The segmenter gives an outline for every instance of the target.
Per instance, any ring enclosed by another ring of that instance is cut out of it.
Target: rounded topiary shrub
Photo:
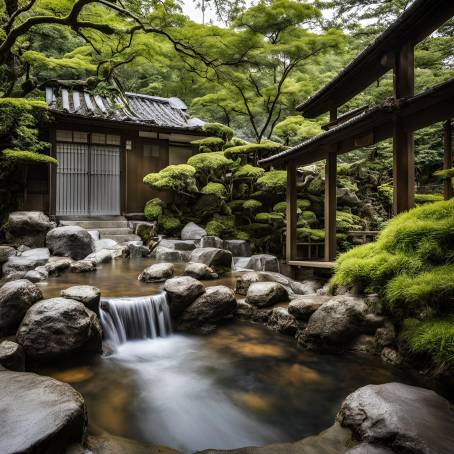
[[[156,198],[147,202],[145,206],[144,211],[145,218],[149,221],[156,221],[162,215],[163,211],[163,203],[160,199]]]

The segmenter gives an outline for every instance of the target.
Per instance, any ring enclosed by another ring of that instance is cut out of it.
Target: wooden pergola
[[[415,170],[413,132],[444,120],[444,168],[452,168],[452,120],[454,113],[454,78],[418,94],[414,94],[414,47],[454,15],[454,0],[415,0],[413,4],[385,31],[335,78],[313,96],[296,108],[307,118],[314,118],[326,112],[330,112],[330,122],[325,126],[326,132],[285,151],[260,161],[261,165],[286,164],[288,178],[287,195],[287,221],[286,256],[288,265],[327,268],[333,267],[336,254],[336,180],[337,156],[362,147],[369,146],[389,138],[393,139],[393,213],[397,214],[414,207]],[[297,167],[326,159],[325,172],[325,196],[324,219],[325,232],[324,261],[314,262],[297,260]],[[338,117],[338,108],[365,89],[391,69],[394,76],[394,99],[375,107],[358,109]],[[447,180],[444,191],[446,198],[452,197],[452,186]]]

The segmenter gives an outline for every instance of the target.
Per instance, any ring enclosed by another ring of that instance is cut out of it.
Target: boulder
[[[207,233],[203,228],[192,222],[190,222],[184,226],[181,232],[181,239],[184,240],[198,240],[207,235]]]
[[[8,274],[4,276],[3,281],[5,282],[9,282],[21,279],[24,279],[27,272],[23,271],[16,271],[18,272],[13,272]]]
[[[293,315],[297,319],[303,321],[307,321],[315,311],[319,309],[322,305],[331,298],[326,296],[312,295],[306,295],[304,296],[300,296],[289,303],[288,309],[289,313]]]
[[[310,348],[332,348],[345,346],[347,344],[364,331],[364,326],[365,316],[368,310],[367,306],[362,299],[345,295],[342,295],[331,298],[315,311],[309,319],[306,329],[300,337],[299,342]]]
[[[249,288],[252,283],[263,281],[259,273],[252,271],[250,272],[246,272],[241,275],[237,280],[235,289],[236,293],[242,295],[246,295]]]
[[[152,239],[157,237],[157,222],[135,221],[131,221],[132,226],[134,234],[138,235],[147,245]]]
[[[250,257],[252,253],[251,246],[249,242],[245,240],[224,240],[224,249],[229,250],[234,257]]]
[[[264,271],[279,272],[279,262],[276,256],[266,254],[260,254],[251,256],[245,268],[252,270],[257,271]]]
[[[33,248],[37,248],[45,246],[46,236],[47,232],[55,227],[55,226],[44,213],[37,211],[19,211],[17,212],[10,213],[8,220],[4,228],[6,240],[10,243],[16,246],[25,245]]]
[[[351,350],[356,352],[368,354],[376,354],[376,345],[374,336],[369,335],[365,334],[361,334],[353,342],[350,347]]]
[[[194,240],[176,240],[164,239],[159,242],[159,246],[164,248],[171,249],[178,251],[190,251],[194,250],[196,246]]]
[[[48,259],[46,258],[34,256],[12,256],[3,264],[2,269],[3,275],[7,276],[13,273],[18,272],[26,272],[34,269],[38,266],[46,264]]]
[[[89,309],[99,315],[99,306],[101,294],[101,290],[96,287],[88,285],[79,285],[70,287],[61,291],[61,297],[71,299],[81,303]]]
[[[142,241],[131,241],[127,243],[127,244],[129,252],[129,257],[132,258],[139,258],[148,256],[150,253],[150,249],[146,246],[143,245]]]
[[[113,250],[118,248],[118,242],[114,240],[106,238],[107,239],[100,239],[96,241],[95,242],[95,253],[104,249]]]
[[[367,443],[362,443],[349,450],[344,454],[394,454],[396,453],[392,450],[386,447]]]
[[[270,328],[283,334],[291,335],[294,336],[300,327],[298,322],[294,316],[290,314],[287,308],[281,307],[277,307],[272,310],[269,320],[267,324]]]
[[[190,262],[186,266],[183,274],[200,280],[217,279],[218,277],[217,273],[214,272],[213,269],[202,263],[195,263]]]
[[[25,371],[25,357],[24,352],[21,346],[15,342],[5,340],[0,343],[0,365],[7,369],[14,371]]]
[[[292,281],[291,285],[292,289],[296,294],[301,295],[312,295],[317,293],[321,289],[323,284],[317,280],[306,280],[301,282]]]
[[[357,207],[360,203],[360,201],[357,195],[353,189],[347,188],[338,188],[337,191],[337,202],[339,206],[352,206]]]
[[[90,254],[85,257],[85,260],[91,260],[98,265],[104,263],[108,263],[112,261],[113,257],[112,252],[114,251],[107,249],[101,249],[100,251],[94,252]]]
[[[189,260],[190,252],[180,251],[159,246],[158,246],[153,250],[152,254],[158,261],[163,262],[183,262]]]
[[[380,385],[368,385],[358,389],[347,397],[343,403],[337,418],[342,425],[352,430],[357,439],[369,443],[382,444],[398,452],[417,454],[447,454],[453,452],[454,446],[454,408],[447,400],[430,390],[398,383],[388,383]]]
[[[49,275],[58,275],[63,272],[70,268],[70,267],[73,262],[74,261],[70,258],[66,257],[51,257],[48,262],[45,266],[45,268]]]
[[[270,317],[273,309],[267,308],[259,308],[248,303],[243,300],[239,300],[237,303],[237,307],[236,314],[237,318],[244,321],[250,321],[264,324],[268,323]]]
[[[220,274],[231,270],[232,264],[232,256],[231,252],[222,249],[214,248],[197,248],[192,251],[189,261],[197,263],[202,263],[212,268],[216,272]]]
[[[205,288],[201,282],[189,276],[185,276],[183,277],[178,277],[170,279],[165,282],[164,289],[167,293],[168,300],[171,314],[174,317],[178,316],[201,295],[205,292]]]
[[[219,286],[208,287],[205,292],[200,296],[190,305],[185,309],[182,315],[178,326],[180,330],[185,330],[195,328],[207,323],[214,323],[233,313],[236,309],[237,304],[233,290],[223,285]]]
[[[79,260],[84,258],[95,250],[94,240],[87,230],[81,227],[80,226],[68,226],[58,227],[49,231],[46,237],[46,244],[52,253],[53,255],[69,257],[75,260]]]
[[[390,347],[384,347],[382,351],[381,352],[380,356],[383,362],[396,366],[400,365],[403,361],[402,357],[398,351]]]
[[[48,274],[44,267],[37,267],[40,268],[44,268],[44,270],[42,271],[32,270],[25,273],[24,278],[24,279],[28,280],[33,283],[40,282],[47,279],[48,278]]]
[[[246,301],[248,303],[258,307],[268,307],[278,303],[284,302],[288,301],[288,293],[284,286],[278,283],[272,282],[256,282],[251,284],[247,292]]]
[[[5,336],[15,332],[21,321],[29,308],[37,301],[43,297],[40,289],[33,283],[27,280],[22,279],[6,283],[0,289],[0,336]]]
[[[77,301],[64,298],[53,298],[51,299],[43,300],[33,305],[27,312],[16,334],[17,341],[24,349],[27,357],[38,362],[69,355],[82,351],[96,353],[102,353],[102,331],[96,314]]]
[[[139,275],[138,279],[144,282],[150,283],[153,282],[161,282],[173,277],[174,275],[174,267],[172,263],[157,263],[145,268],[143,272]]]
[[[87,417],[86,408],[82,396],[69,385],[50,378],[32,373],[14,372],[5,370],[0,372],[0,453],[64,453],[68,445],[77,442],[82,442],[85,434],[87,423]]]
[[[210,236],[206,235],[208,236],[203,236],[200,241],[200,247],[204,248],[211,247],[222,249],[224,244],[224,241],[220,238],[216,236]]]
[[[78,273],[92,272],[96,271],[96,262],[93,260],[81,260],[75,262],[71,264],[70,269],[71,272]]]
[[[9,257],[15,256],[16,255],[16,251],[13,247],[6,245],[0,245],[0,265],[8,261]]]
[[[382,348],[387,347],[394,344],[396,340],[396,331],[394,325],[390,321],[386,321],[383,326],[378,328],[375,333],[375,340],[377,347]]]

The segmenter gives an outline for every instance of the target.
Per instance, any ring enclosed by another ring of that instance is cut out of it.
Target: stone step
[[[82,220],[78,221],[70,220],[63,220],[59,222],[62,225],[77,225],[84,228],[91,230],[96,230],[108,228],[128,228],[128,220]]]
[[[108,235],[103,237],[103,239],[111,239],[117,241],[118,243],[122,243],[132,241],[139,241],[142,239],[137,235],[133,234],[117,235],[113,234],[115,235]]]

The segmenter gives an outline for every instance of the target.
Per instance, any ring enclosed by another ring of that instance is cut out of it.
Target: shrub
[[[307,199],[298,199],[297,202],[297,208],[299,208],[301,210],[307,210],[311,205],[311,201]]]
[[[248,144],[248,142],[242,139],[237,137],[233,137],[232,139],[227,142],[224,148],[225,150],[229,148],[237,146],[244,145]]]
[[[252,199],[248,200],[247,200],[242,204],[242,208],[250,212],[255,212],[262,208],[262,203],[259,201]]]
[[[426,308],[432,309],[438,312],[442,308],[448,306],[454,307],[454,265],[444,265],[446,266],[435,267],[430,270],[417,275],[417,276],[406,274],[398,276],[393,279],[386,285],[385,300],[389,308],[393,311],[407,315]]]
[[[220,173],[224,173],[232,169],[234,165],[233,161],[225,157],[223,152],[209,152],[195,155],[188,159],[188,165],[193,167],[196,171],[201,172],[206,174],[219,172]]]
[[[269,213],[261,212],[263,213],[258,213],[255,217],[256,222],[262,223],[277,224],[282,224],[284,223],[284,219],[282,215],[278,213]]]
[[[222,237],[223,229],[224,231],[224,226],[219,222],[215,220],[210,220],[207,224],[205,228],[207,235],[212,236]]]
[[[152,188],[159,191],[164,190],[164,191],[185,192],[197,192],[197,187],[195,177],[196,169],[190,165],[186,164],[179,164],[177,165],[171,165],[156,173],[150,173],[144,177],[143,182]]]
[[[310,240],[315,242],[319,242],[324,240],[325,236],[324,230],[320,229],[312,229],[307,227],[297,228],[297,235],[298,239],[310,239]]]
[[[286,193],[287,183],[287,172],[282,170],[274,170],[265,173],[264,175],[257,180],[257,185],[265,191],[280,194]]]
[[[259,144],[255,143],[251,143],[228,148],[225,152],[227,157],[233,159],[237,159],[238,157],[253,156],[267,154],[271,154],[286,149],[286,147],[280,144],[270,141],[265,141]]]
[[[147,202],[144,209],[144,214],[146,219],[150,221],[154,221],[159,219],[158,218],[162,215],[163,211],[163,202],[159,199],[155,198]]]
[[[181,228],[181,220],[176,217],[170,214],[162,214],[158,219],[158,223],[160,227],[165,233],[170,234],[174,233]]]
[[[20,150],[16,149],[6,149],[2,151],[2,155],[5,159],[25,164],[36,164],[40,163],[57,165],[58,163],[56,159],[50,156],[41,153],[29,151]]]
[[[264,175],[265,171],[264,169],[259,167],[255,167],[249,164],[247,164],[242,166],[233,174],[234,178],[239,179],[249,179],[256,180],[262,176]]]
[[[415,202],[418,206],[419,205],[427,203],[431,203],[445,200],[442,194],[416,194],[415,197]]]
[[[224,185],[220,183],[210,182],[200,190],[204,194],[214,194],[221,198],[225,196],[227,191]]]
[[[317,218],[314,212],[306,210],[302,212],[301,216],[303,220],[309,223],[313,223],[317,222]]]
[[[341,231],[360,230],[364,230],[364,221],[359,217],[351,213],[342,211],[336,211],[336,219],[337,229]]]
[[[191,144],[199,147],[199,151],[202,152],[211,152],[220,151],[223,149],[224,141],[222,138],[214,137],[209,137],[201,139],[192,141]]]
[[[285,214],[286,212],[287,203],[284,201],[280,202],[279,202],[273,206],[273,211],[277,213]]]
[[[224,124],[218,123],[204,123],[203,130],[215,137],[220,138],[225,142],[226,142],[232,139],[234,135],[233,129]]]
[[[403,327],[400,338],[407,346],[410,352],[416,354],[427,354],[433,361],[434,365],[441,369],[452,369],[454,366],[454,317],[449,317],[444,320],[436,319],[428,321],[420,321],[413,319],[406,320]]]

